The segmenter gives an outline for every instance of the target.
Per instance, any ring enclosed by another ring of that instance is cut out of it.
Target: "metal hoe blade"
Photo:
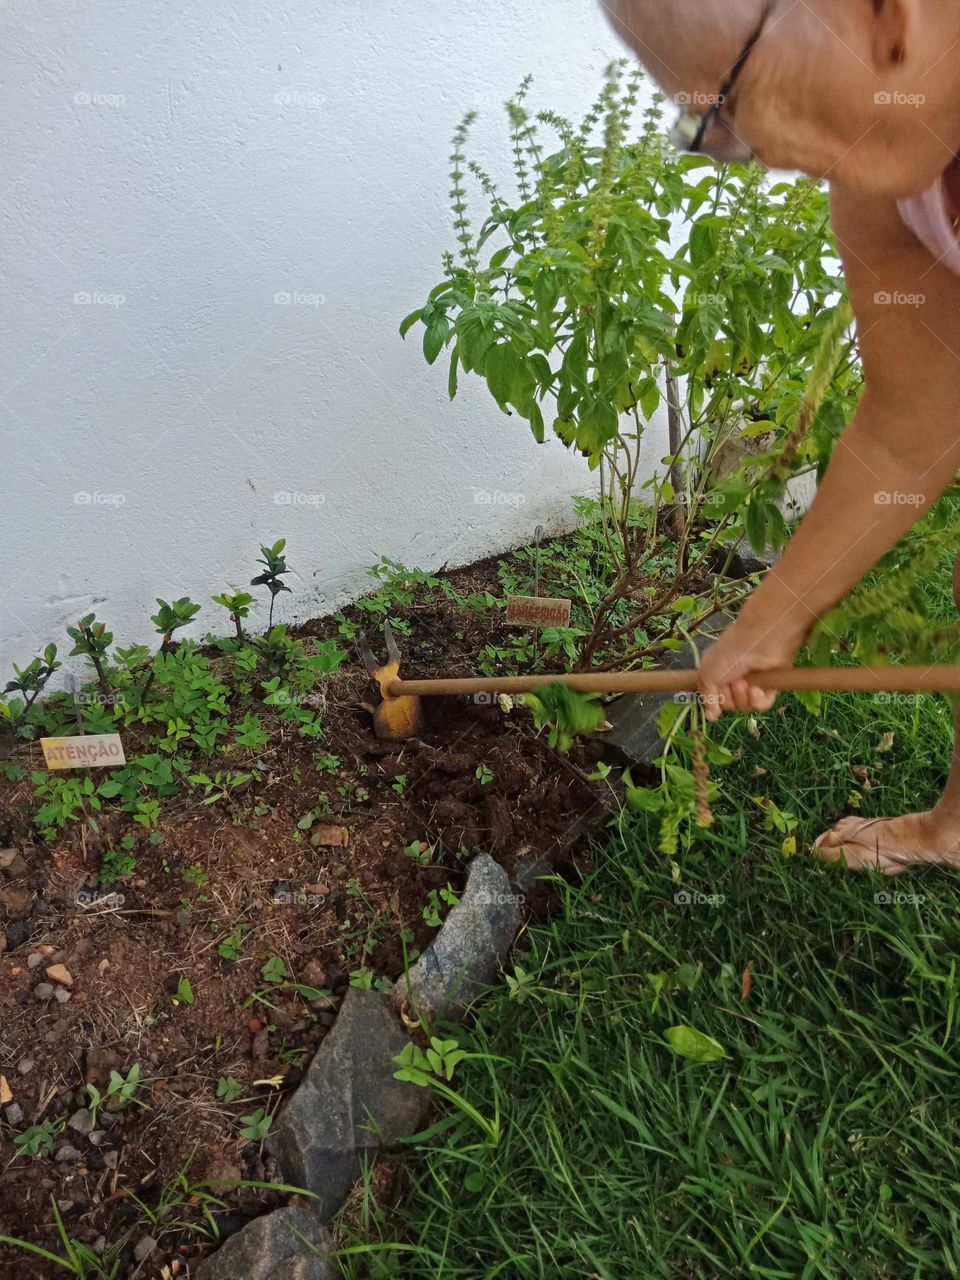
[[[381,665],[374,656],[365,636],[361,637],[360,653],[365,669],[378,683],[382,700],[374,711],[374,728],[378,738],[388,740],[404,740],[418,735],[422,724],[422,705],[419,697],[410,695],[394,696],[389,692],[393,682],[398,679],[401,655],[388,620],[384,625],[384,635],[387,653],[387,662]]]

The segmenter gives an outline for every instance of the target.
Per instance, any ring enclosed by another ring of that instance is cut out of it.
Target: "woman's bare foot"
[[[847,816],[818,838],[814,846],[816,853],[824,859],[838,862],[843,859],[850,870],[874,869],[888,876],[896,876],[918,864],[960,867],[960,823],[947,821],[934,810],[900,817],[868,819]]]

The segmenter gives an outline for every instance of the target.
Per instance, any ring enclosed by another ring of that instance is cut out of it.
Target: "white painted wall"
[[[24,661],[84,612],[95,608],[122,644],[150,638],[154,598],[187,595],[205,604],[197,631],[227,624],[209,595],[252,578],[259,542],[287,536],[294,595],[281,597],[278,617],[294,620],[322,612],[365,586],[364,570],[381,554],[424,567],[462,563],[524,541],[539,521],[557,529],[570,519],[569,495],[589,489],[590,477],[557,441],[538,448],[523,424],[503,417],[470,380],[453,406],[446,400],[445,367],[427,368],[414,335],[401,342],[396,326],[440,277],[440,253],[453,244],[446,210],[448,138],[465,108],[481,108],[481,159],[498,174],[506,161],[500,107],[528,70],[535,75],[537,102],[575,115],[587,108],[617,47],[593,0],[471,0],[369,0],[236,0],[65,0],[54,7],[9,0],[0,17],[5,124],[0,329],[3,481],[0,662]],[[474,489],[523,495],[523,505],[475,502]],[[277,494],[318,495],[311,505],[277,505]],[[276,303],[276,294],[313,296],[312,302]],[[654,463],[666,446],[651,442]]]

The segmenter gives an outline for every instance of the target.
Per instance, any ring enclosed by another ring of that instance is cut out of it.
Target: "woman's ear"
[[[915,16],[916,0],[863,0],[869,10],[872,24],[872,55],[875,68],[882,72],[903,63],[907,55],[907,43],[911,21]]]

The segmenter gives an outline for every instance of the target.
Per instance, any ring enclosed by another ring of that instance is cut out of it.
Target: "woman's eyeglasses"
[[[670,136],[670,140],[677,149],[693,153],[709,154],[709,148],[705,147],[705,142],[711,130],[720,124],[729,136],[733,134],[722,118],[723,107],[729,100],[753,51],[763,34],[776,0],[767,0],[761,20],[742,50],[725,81],[706,112],[701,114],[690,110],[682,112]]]

